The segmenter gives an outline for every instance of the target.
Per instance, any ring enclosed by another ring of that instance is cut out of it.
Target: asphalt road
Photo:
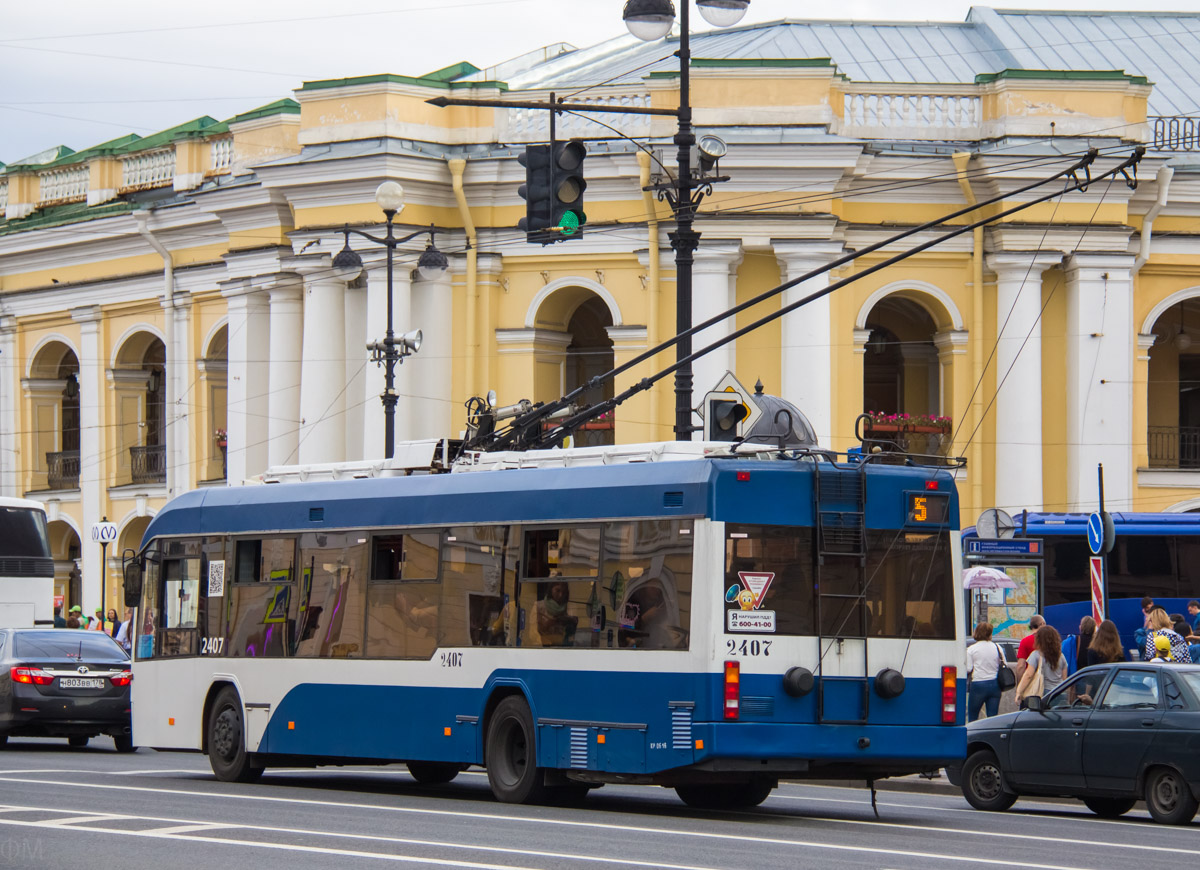
[[[269,770],[259,785],[230,785],[215,780],[203,755],[142,751],[119,756],[108,738],[95,738],[87,749],[71,750],[64,741],[12,739],[0,754],[0,868],[203,868],[273,870],[380,867],[535,868],[848,868],[936,870],[967,867],[1112,868],[1184,866],[1195,862],[1198,822],[1178,829],[1154,824],[1140,806],[1121,821],[1099,820],[1078,803],[1021,801],[1008,813],[990,814],[973,811],[959,795],[929,789],[923,792],[880,791],[877,821],[865,789],[785,783],[755,812],[709,812],[687,809],[670,790],[648,787],[605,786],[576,808],[511,806],[493,801],[482,771],[468,770],[450,785],[423,788],[398,767]]]

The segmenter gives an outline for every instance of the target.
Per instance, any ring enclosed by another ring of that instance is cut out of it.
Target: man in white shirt
[[[125,612],[125,616],[118,630],[115,640],[127,652],[131,652],[132,648],[132,641],[131,632],[133,612],[132,608],[127,608]]]

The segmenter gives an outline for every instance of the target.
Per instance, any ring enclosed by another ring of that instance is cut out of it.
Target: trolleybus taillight
[[[957,668],[953,666],[943,666],[942,671],[942,713],[941,722],[949,724],[955,724],[957,716],[956,704],[957,692]]]
[[[739,714],[740,692],[740,664],[736,661],[726,661],[724,667],[724,719],[737,719]]]

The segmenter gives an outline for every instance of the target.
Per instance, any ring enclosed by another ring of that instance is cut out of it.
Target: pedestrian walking
[[[1028,625],[1030,632],[1019,642],[1017,654],[1017,678],[1022,677],[1027,667],[1028,659],[1034,648],[1036,631],[1045,624],[1044,618],[1038,614],[1034,614],[1030,619]]]
[[[1189,621],[1192,629],[1191,634],[1200,635],[1200,601],[1193,599],[1188,602],[1187,607]]]
[[[997,716],[1002,691],[998,681],[999,668],[1004,664],[1003,654],[998,645],[992,641],[993,628],[990,623],[980,622],[972,633],[975,641],[967,650],[968,696],[968,721],[975,721],[980,718],[980,714],[984,709],[988,718]]]
[[[1034,694],[1046,695],[1060,684],[1067,676],[1067,661],[1062,654],[1060,634],[1052,626],[1042,625],[1034,635],[1034,648],[1027,661],[1027,667],[1017,687],[1017,698],[1019,702]]]
[[[1169,616],[1162,607],[1154,607],[1148,615],[1150,625],[1147,635],[1143,652],[1143,658],[1150,659],[1156,655],[1155,639],[1159,637],[1165,637],[1170,641],[1171,655],[1171,661],[1188,664],[1192,663],[1192,659],[1188,645],[1184,638],[1176,632]]]
[[[120,623],[116,608],[110,608],[107,612],[107,620],[108,624],[107,629],[109,634],[115,639],[119,629]]]
[[[1114,622],[1106,619],[1100,623],[1087,650],[1086,661],[1087,666],[1120,662],[1125,660],[1124,654],[1118,630]]]
[[[1087,667],[1087,651],[1094,638],[1096,627],[1094,619],[1090,616],[1085,616],[1081,619],[1076,650],[1076,669]]]
[[[127,652],[132,651],[132,628],[133,608],[127,608],[125,612],[125,617],[118,628],[115,640]]]

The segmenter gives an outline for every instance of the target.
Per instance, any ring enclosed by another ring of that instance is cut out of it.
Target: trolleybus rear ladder
[[[817,596],[817,634],[819,659],[817,669],[817,722],[828,724],[862,724],[867,723],[869,711],[869,677],[867,642],[867,609],[865,605],[866,559],[865,511],[867,482],[865,464],[856,468],[822,467],[822,462],[814,464],[814,496],[817,531],[814,573]],[[825,663],[829,657],[840,655],[846,638],[862,641],[862,676],[847,676],[843,667],[839,676],[829,678],[843,685],[850,682],[858,683],[860,698],[860,717],[827,716]],[[827,558],[846,566],[853,561],[855,582],[850,589],[841,584],[832,592],[827,592],[821,573]],[[826,636],[827,625],[836,633]],[[828,625],[834,619],[839,620],[837,625]]]

